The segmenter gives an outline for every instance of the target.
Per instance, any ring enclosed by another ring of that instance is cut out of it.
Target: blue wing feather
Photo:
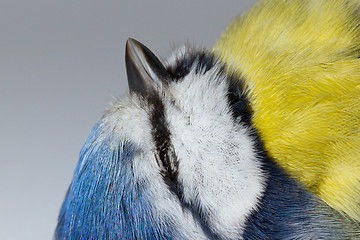
[[[169,231],[164,226],[157,217],[150,213],[152,208],[150,198],[144,190],[144,186],[139,186],[135,180],[132,171],[132,165],[136,152],[134,144],[125,139],[121,139],[109,130],[100,120],[93,128],[84,145],[80,153],[80,159],[75,171],[72,182],[67,193],[65,200],[61,209],[57,228],[55,234],[55,239],[159,239],[170,239]],[[177,232],[174,228],[172,232]]]

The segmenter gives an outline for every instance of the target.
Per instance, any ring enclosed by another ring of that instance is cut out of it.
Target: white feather
[[[217,235],[224,239],[237,239],[241,234],[248,216],[257,209],[258,203],[264,191],[265,176],[260,169],[260,163],[257,159],[255,146],[248,127],[235,122],[228,104],[227,96],[228,86],[224,76],[219,76],[220,67],[216,66],[205,73],[195,73],[195,68],[182,80],[170,84],[163,91],[163,101],[165,109],[165,116],[171,135],[171,140],[179,163],[178,180],[183,187],[184,201],[196,208],[207,217],[207,224]],[[110,108],[104,121],[117,133],[120,139],[129,139],[136,145],[139,152],[134,160],[133,170],[137,180],[142,184],[146,184],[147,190],[151,195],[155,208],[153,213],[165,218],[177,219],[180,223],[184,230],[183,234],[189,239],[207,239],[207,235],[203,231],[198,221],[189,210],[182,208],[179,198],[171,192],[160,174],[161,169],[157,164],[155,157],[155,146],[151,132],[152,127],[149,119],[152,109],[134,95],[118,101]]]

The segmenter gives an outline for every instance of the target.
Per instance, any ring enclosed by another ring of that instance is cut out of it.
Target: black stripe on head
[[[178,162],[176,154],[170,138],[170,131],[169,131],[164,112],[164,106],[159,95],[153,95],[148,97],[148,102],[151,104],[152,108],[150,119],[152,127],[152,134],[154,142],[155,142],[156,152],[155,156],[157,160],[158,164],[162,169],[161,173],[164,179],[164,182],[168,185],[170,190],[176,194],[180,198],[182,198],[182,194],[181,187],[178,181]]]
[[[174,81],[177,81],[183,78],[195,67],[195,73],[205,73],[209,70],[215,65],[216,61],[216,60],[213,54],[209,53],[201,52],[188,52],[181,58],[176,60],[175,64],[172,65],[167,67],[167,70]]]
[[[227,76],[229,83],[228,95],[228,99],[230,106],[232,110],[233,116],[236,119],[240,117],[241,121],[242,122],[246,124],[247,126],[251,126],[252,124],[252,114],[253,114],[248,95],[245,90],[245,88],[242,79],[238,78],[233,74]]]

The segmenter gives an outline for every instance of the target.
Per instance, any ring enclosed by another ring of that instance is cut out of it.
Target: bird
[[[289,174],[336,211],[358,223],[360,222],[360,60],[360,0],[267,0],[259,1],[249,10],[232,20],[215,44],[211,51],[226,64],[229,72],[235,72],[242,76],[242,83],[248,92],[249,101],[253,111],[252,120],[269,155]]]
[[[133,39],[129,39],[126,44],[125,58],[129,90],[128,94],[114,101],[92,129],[81,150],[79,160],[60,212],[54,238],[59,239],[239,239],[360,239],[360,230],[347,222],[339,212],[335,211],[315,195],[305,189],[301,183],[290,176],[267,152],[253,119],[254,112],[243,76],[227,71],[226,64],[210,51],[189,47],[179,49],[166,60],[161,60],[144,45]]]

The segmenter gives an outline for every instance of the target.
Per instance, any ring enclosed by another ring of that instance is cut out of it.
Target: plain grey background
[[[0,134],[1,163],[0,168],[0,239],[51,239],[56,225],[58,213],[78,158],[78,153],[93,124],[97,121],[108,104],[115,97],[120,97],[127,92],[127,83],[124,62],[124,49],[127,38],[132,37],[145,44],[159,56],[165,58],[175,46],[180,46],[185,42],[190,42],[196,46],[210,48],[215,42],[232,18],[251,6],[256,0],[242,1],[238,0],[226,1],[164,1],[66,0],[0,0]]]

